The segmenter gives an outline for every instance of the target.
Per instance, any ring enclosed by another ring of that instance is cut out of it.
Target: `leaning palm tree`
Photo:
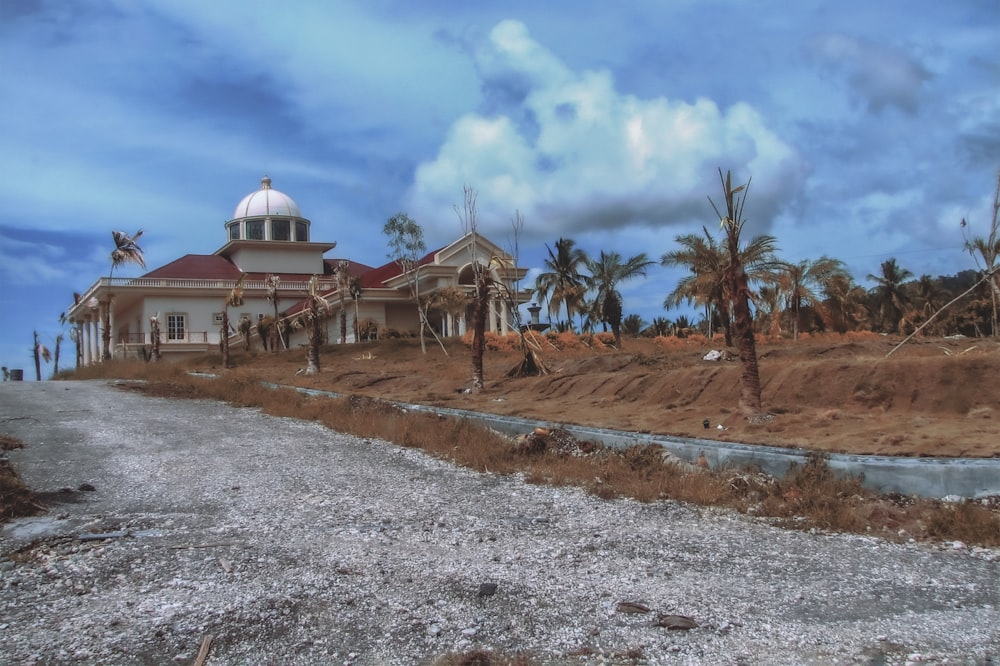
[[[239,307],[243,305],[243,282],[247,274],[243,272],[227,296],[224,303],[220,333],[220,347],[222,355],[222,364],[223,368],[230,368],[229,342],[229,329],[230,331],[228,311],[229,307]]]
[[[586,291],[586,276],[580,272],[586,265],[587,257],[583,250],[575,247],[575,240],[560,237],[555,244],[555,252],[546,245],[548,256],[544,261],[546,271],[539,274],[536,279],[536,293],[540,301],[549,300],[549,314],[557,316],[561,305],[566,307],[567,325],[571,327],[573,314],[582,302]]]
[[[909,295],[903,287],[903,283],[913,276],[912,272],[899,266],[894,257],[881,263],[881,275],[868,274],[867,278],[877,283],[872,292],[875,304],[878,309],[881,327],[889,332],[900,332],[903,316],[910,301]]]
[[[137,240],[142,236],[143,232],[140,228],[134,235],[130,236],[121,231],[113,231],[112,235],[115,243],[115,248],[111,253],[111,270],[109,276],[109,286],[115,268],[124,264],[133,263],[145,268],[145,263],[142,250],[137,244]],[[112,303],[111,295],[109,294],[107,306],[104,313],[102,340],[103,344],[103,356],[106,360],[111,357],[111,340],[110,319]]]
[[[623,298],[617,286],[622,282],[639,277],[645,277],[647,268],[654,263],[643,252],[624,261],[618,252],[606,252],[602,250],[597,259],[586,259],[585,264],[590,274],[586,279],[586,284],[596,291],[594,299],[595,309],[599,314],[601,320],[610,326],[614,335],[616,348],[621,348],[621,329],[623,314]]]
[[[825,310],[821,293],[834,276],[846,274],[846,269],[840,260],[823,256],[814,261],[804,260],[796,264],[785,263],[779,273],[779,283],[784,287],[783,291],[792,311],[793,341],[798,339],[801,309],[804,304],[808,304],[829,322],[829,314]]]
[[[740,247],[740,235],[745,223],[742,215],[748,189],[750,183],[733,188],[731,184],[731,175],[728,171],[724,178],[720,168],[719,173],[725,195],[725,215],[721,213],[710,197],[710,203],[721,221],[721,225],[726,234],[726,243],[729,261],[726,267],[724,286],[733,305],[733,321],[739,359],[741,364],[739,408],[742,413],[750,419],[761,415],[761,388],[756,350],[752,315],[749,307],[751,296],[748,277]]]

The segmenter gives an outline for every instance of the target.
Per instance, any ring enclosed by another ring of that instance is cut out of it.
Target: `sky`
[[[694,0],[446,2],[442,0],[323,0],[280,3],[238,0],[2,0],[0,6],[0,153],[7,168],[0,180],[1,363],[32,376],[32,331],[51,349],[60,332],[59,315],[99,277],[109,275],[113,230],[145,231],[140,243],[150,271],[187,253],[210,254],[226,242],[224,223],[265,174],[312,220],[312,239],[339,244],[328,256],[381,266],[389,250],[381,228],[390,216],[404,211],[423,227],[429,250],[448,244],[464,231],[455,210],[468,186],[477,192],[478,231],[503,247],[514,249],[513,218],[525,221],[515,247],[530,284],[557,238],[572,238],[585,252],[616,251],[626,258],[644,252],[656,262],[645,278],[622,284],[626,315],[676,317],[662,303],[684,272],[658,264],[679,235],[719,229],[709,198],[721,202],[720,169],[750,183],[745,207],[746,235],[773,234],[784,261],[840,258],[861,286],[890,257],[915,275],[950,275],[976,266],[963,249],[962,218],[972,235],[987,235],[1000,155],[1000,6],[995,0],[805,0],[793,3]],[[141,275],[139,267],[126,267],[117,276]],[[73,358],[71,343],[65,342],[63,365]]]

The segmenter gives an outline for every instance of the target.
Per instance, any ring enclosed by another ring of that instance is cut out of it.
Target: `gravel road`
[[[10,522],[0,536],[0,664],[192,664],[207,635],[213,637],[206,664],[434,664],[451,655],[488,651],[534,664],[809,664],[996,663],[1000,658],[1000,552],[956,544],[889,543],[872,537],[784,531],[745,516],[673,502],[602,501],[572,489],[533,486],[519,479],[471,472],[388,443],[334,433],[316,425],[206,401],[170,401],[122,391],[104,382],[0,383],[0,433],[21,438],[28,447],[8,454],[30,487],[53,493],[50,515]],[[680,622],[689,617],[699,626],[684,630],[659,625]]]

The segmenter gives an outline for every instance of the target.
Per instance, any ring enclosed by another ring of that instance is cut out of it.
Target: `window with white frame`
[[[213,321],[215,325],[221,325],[223,321],[223,313],[221,312],[215,312],[217,313],[213,313]]]
[[[182,341],[186,339],[186,315],[182,314],[167,314],[167,340],[178,340]]]

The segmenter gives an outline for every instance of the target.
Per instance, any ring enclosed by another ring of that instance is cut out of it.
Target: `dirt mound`
[[[858,341],[826,338],[762,343],[758,348],[764,408],[776,418],[753,426],[737,414],[739,364],[735,361],[707,361],[703,358],[710,349],[726,350],[700,341],[674,341],[670,349],[652,340],[625,339],[624,349],[543,350],[540,356],[552,372],[542,377],[506,378],[506,372],[519,361],[519,352],[487,352],[485,360],[486,391],[470,393],[471,365],[468,348],[458,340],[447,340],[448,356],[435,345],[422,355],[417,340],[404,340],[326,347],[322,356],[323,372],[317,377],[293,376],[303,350],[275,355],[260,353],[234,357],[236,363],[269,380],[353,394],[541,419],[558,424],[579,424],[626,430],[862,454],[988,457],[1000,456],[1000,343],[992,340],[925,339],[909,343],[886,357],[898,341],[881,337]]]

